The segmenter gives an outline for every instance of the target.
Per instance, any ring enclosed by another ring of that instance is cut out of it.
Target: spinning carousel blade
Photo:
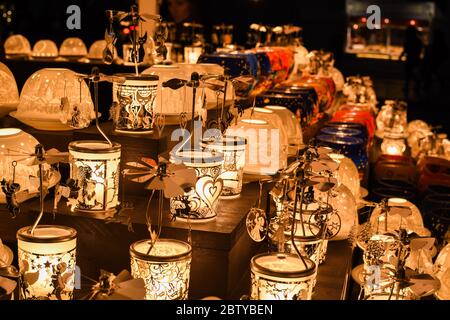
[[[329,171],[333,172],[337,170],[339,166],[339,164],[331,160],[332,161],[328,161],[324,160],[322,161],[314,161],[311,163],[311,167],[313,171],[318,172],[325,171]]]
[[[156,15],[143,13],[144,14],[140,14],[141,17],[146,19],[148,20],[161,21],[162,17],[160,15]]]
[[[317,189],[322,192],[326,192],[332,189],[337,184],[337,180],[336,178],[320,177],[313,177],[309,180],[316,184],[312,185]]]
[[[169,163],[167,166],[167,171],[173,173],[180,170],[185,170],[189,168],[185,165],[181,163],[182,164],[177,164]],[[161,161],[160,162],[161,164]]]
[[[416,296],[421,297],[427,296],[432,294],[440,289],[441,285],[440,280],[436,279],[432,276],[428,274],[419,274],[421,275],[416,275],[409,277],[409,281],[406,283],[406,287],[408,287]]]
[[[145,187],[145,189],[150,190],[164,190],[164,182],[162,178],[161,180],[159,176],[154,175],[152,176],[151,176],[146,180],[142,182],[148,182]]]
[[[145,164],[153,168],[157,167],[158,165],[156,161],[154,159],[148,158],[143,157],[142,159],[141,157],[141,161]]]
[[[170,198],[180,196],[184,194],[184,190],[182,189],[180,185],[179,185],[170,177],[163,179],[163,185],[164,195],[166,198]]]
[[[162,87],[167,87],[174,90],[180,89],[188,83],[188,81],[180,79],[174,78],[162,83]]]
[[[300,165],[300,162],[298,161],[296,161],[292,163],[284,170],[284,173],[289,175],[294,173]]]
[[[126,166],[131,167],[134,169],[138,169],[149,170],[150,168],[146,165],[140,164],[142,163],[134,162],[129,162],[125,164]]]
[[[411,209],[408,207],[394,206],[390,206],[390,208],[389,213],[392,215],[399,215],[404,218],[405,218],[411,215],[412,213]]]
[[[59,150],[55,149],[51,149],[47,151],[45,155],[46,162],[49,164],[62,163],[68,163],[69,161],[69,153],[67,152],[60,152]]]
[[[185,169],[174,171],[172,173],[171,179],[177,184],[181,186],[181,185],[188,184],[195,185],[197,178],[196,171],[193,169],[188,168],[186,169]]]
[[[154,174],[154,171],[150,170],[149,171],[147,167],[146,170],[134,169],[125,169],[123,170],[123,174],[126,176],[141,175]]]
[[[410,246],[411,250],[415,251],[418,250],[426,250],[424,251],[431,250],[433,247],[435,242],[435,238],[431,237],[424,237],[422,238],[416,238],[411,240],[410,242]]]
[[[327,147],[318,147],[317,149],[317,153],[320,155],[329,154],[334,152],[335,151],[331,148]]]
[[[212,90],[216,92],[217,91],[223,92],[224,90],[224,85],[216,84],[205,82],[203,83],[204,87]]]
[[[138,183],[143,183],[147,182],[151,179],[157,176],[154,174],[147,174],[142,176],[130,179],[130,181]]]

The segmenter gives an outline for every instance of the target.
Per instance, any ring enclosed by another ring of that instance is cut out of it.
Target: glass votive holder
[[[220,198],[227,199],[233,199],[239,197],[242,189],[243,169],[245,165],[245,161],[246,139],[236,136],[223,136],[218,139],[208,140],[204,140],[202,144],[205,150],[221,153],[224,155],[224,160],[220,177],[223,181],[223,189]]]
[[[20,299],[33,300],[71,300],[73,297],[73,291],[75,284],[76,260],[76,238],[77,234],[76,230],[71,228],[62,226],[42,225],[35,228],[33,235],[31,232],[32,226],[22,228],[17,232],[18,246],[18,257],[20,273],[19,287],[20,289]]]
[[[182,241],[171,239],[158,239],[149,253],[150,245],[150,240],[141,240],[134,243],[130,246],[131,272],[134,279],[143,279],[145,283],[146,295],[146,300],[186,300],[188,296],[189,283],[190,279],[190,270],[192,255],[192,246]]]

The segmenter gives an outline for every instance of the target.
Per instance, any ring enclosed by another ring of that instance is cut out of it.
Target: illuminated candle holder
[[[280,169],[285,167],[287,163],[287,152],[282,152],[283,140],[279,130],[273,124],[269,124],[267,121],[258,119],[241,119],[237,125],[230,126],[226,131],[226,135],[233,135],[245,138],[247,139],[246,153],[246,157],[244,169],[244,173],[263,175],[272,175],[277,173]]]
[[[156,103],[156,98],[158,87],[158,76],[152,75],[118,75],[126,78],[125,83],[113,83],[113,100],[114,102],[112,112],[114,125],[116,132],[135,133],[144,133],[152,131],[154,124],[154,118]]]
[[[282,122],[286,128],[288,136],[289,144],[293,146],[297,146],[303,143],[303,136],[301,128],[300,123],[295,114],[286,107],[282,106],[268,105],[263,108],[271,110],[281,118]]]
[[[18,34],[14,35],[12,35],[7,38],[4,44],[4,46],[5,52],[7,56],[29,56],[31,53],[31,46],[27,38],[22,35]]]
[[[304,258],[306,267],[300,258],[295,255],[271,253],[265,253],[253,257],[251,260],[251,300],[311,300],[313,287],[316,276],[316,266],[314,262],[308,258]]]
[[[38,40],[33,47],[32,56],[35,58],[54,58],[58,57],[59,54],[58,49],[55,43],[51,40]]]
[[[74,141],[69,144],[69,151],[71,158],[70,164],[71,168],[70,172],[70,176],[76,183],[77,188],[79,189],[76,203],[72,205],[72,210],[90,213],[102,213],[108,215],[114,212],[118,204],[119,184],[121,149],[121,145],[117,143],[110,144],[104,141],[87,141]]]
[[[243,169],[245,165],[245,161],[246,139],[235,136],[225,136],[214,140],[203,140],[203,147],[207,150],[214,152],[222,153],[224,156],[224,160],[220,177],[223,181],[223,189],[220,198],[227,199],[231,199],[238,198],[242,190]]]
[[[186,46],[184,49],[184,59],[185,63],[194,64],[196,64],[198,61],[203,51],[203,49],[202,47],[194,46]]]
[[[79,58],[84,57],[88,54],[86,46],[83,41],[82,39],[75,37],[69,37],[64,40],[60,47],[59,54],[61,57],[65,57],[69,59],[72,58]]]
[[[341,154],[332,153],[332,154],[327,155],[331,158],[336,162],[339,163],[339,167],[337,171],[335,171],[333,175],[337,178],[339,184],[344,185],[350,190],[356,200],[360,199],[361,195],[360,190],[360,183],[358,170],[356,166],[353,161],[349,158]]]
[[[406,149],[406,146],[405,141],[403,138],[399,138],[389,137],[386,133],[385,136],[381,145],[381,148],[382,154],[393,155],[403,155]]]
[[[186,300],[188,296],[189,283],[190,277],[190,270],[192,255],[192,247],[188,244],[181,241],[169,239],[158,239],[149,253],[150,245],[150,240],[142,240],[134,243],[130,246],[131,268],[132,277],[144,279],[145,284],[147,300]]]
[[[194,168],[196,172],[197,181],[193,188],[186,190],[184,195],[170,199],[170,203],[171,213],[183,219],[190,218],[191,220],[206,221],[213,219],[217,216],[216,207],[223,188],[223,181],[220,177],[224,158],[223,154],[216,154],[211,152],[205,151],[189,150],[191,151],[181,151],[171,156],[171,162],[176,163],[182,163],[190,168]]]
[[[39,300],[71,300],[73,297],[73,291],[75,283],[76,251],[76,238],[77,234],[76,230],[67,227],[59,226],[42,225],[37,227],[32,235],[31,232],[32,227],[24,227],[17,232],[18,246],[18,257],[20,273],[20,279],[19,283],[20,293],[20,299]]]

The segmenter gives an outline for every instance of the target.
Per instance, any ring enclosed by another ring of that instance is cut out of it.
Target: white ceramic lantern
[[[76,73],[68,69],[50,68],[46,68],[33,73],[27,80],[22,90],[17,111],[9,114],[22,122],[39,130],[60,131],[64,131],[88,127],[90,123],[95,117],[94,107],[89,89],[86,83],[76,75]]]
[[[220,198],[227,199],[233,199],[239,197],[242,189],[243,169],[245,165],[245,160],[246,140],[236,136],[224,136],[217,139],[203,141],[203,147],[207,150],[224,154],[224,160],[220,177],[223,181],[223,189]]]
[[[137,75],[123,75],[127,80],[123,83],[113,83],[113,101],[115,102],[111,113],[112,114],[115,130],[119,132],[134,133],[143,133],[152,131],[154,124],[154,118],[158,85],[158,77],[154,75]]]
[[[121,145],[117,143],[110,145],[104,141],[87,141],[74,141],[69,144],[69,151],[71,158],[70,163],[71,167],[70,174],[71,179],[75,180],[78,190],[78,196],[72,208],[74,210],[91,213],[106,213],[113,212],[118,204],[119,184],[121,149]]]
[[[52,40],[46,40],[41,40],[37,41],[33,47],[32,56],[35,58],[54,58],[58,57],[58,49],[56,45]]]
[[[142,240],[134,243],[130,246],[131,266],[131,272],[133,277],[137,279],[143,279],[145,283],[146,295],[146,300],[187,300],[188,294],[190,275],[190,268],[192,256],[192,247],[188,244],[181,241],[170,239],[158,239],[149,253],[150,245],[150,240]]]
[[[19,94],[16,82],[14,76],[8,67],[4,64],[0,62],[0,118],[5,116],[10,112],[16,109],[19,102]]]
[[[30,155],[34,154],[35,148],[39,143],[34,137],[18,128],[2,128],[0,131],[0,180],[12,181],[14,177],[14,182],[20,185],[20,188],[14,197],[19,203],[38,195],[39,187],[39,172],[38,165],[33,165],[33,159]],[[43,173],[44,183],[48,184],[49,189],[59,182],[60,176],[45,163]],[[5,194],[0,191],[0,203],[6,203]]]
[[[360,183],[358,170],[354,162],[349,158],[341,154],[332,153],[332,154],[327,155],[339,164],[339,168],[333,175],[337,178],[339,185],[343,184],[350,190],[356,200],[360,199],[361,196],[360,191]]]
[[[156,96],[155,108],[155,112],[166,116],[166,121],[173,123],[179,123],[180,114],[184,113],[188,116],[191,116],[193,95],[193,88],[185,86],[175,90],[168,87],[163,87],[163,83],[169,80],[173,79],[190,80],[190,75],[178,66],[170,65],[155,65],[143,71],[143,75],[151,75],[156,76],[159,78]],[[202,99],[202,95],[197,91],[196,97],[195,112],[199,113],[202,107],[203,102]]]
[[[244,173],[261,175],[272,175],[276,173],[287,165],[287,153],[283,151],[283,145],[285,141],[282,140],[282,136],[279,129],[264,120],[256,119],[241,119],[237,124],[229,127],[226,131],[226,135],[232,135],[241,137],[247,139],[246,156]]]
[[[39,300],[72,300],[75,281],[76,253],[76,230],[67,227],[59,226],[43,225],[37,227],[32,235],[31,232],[32,227],[24,227],[17,232],[18,246],[18,258],[20,270],[20,299]]]
[[[287,108],[282,106],[269,105],[264,108],[271,110],[279,116],[287,132],[289,144],[291,146],[297,147],[303,143],[303,136],[299,120],[297,118],[294,113]]]
[[[188,167],[195,169],[197,178],[196,184],[191,188],[187,188],[184,195],[179,197],[171,198],[170,203],[171,213],[183,219],[190,218],[191,220],[206,221],[210,220],[216,217],[217,213],[216,209],[218,201],[223,189],[223,181],[220,176],[224,159],[223,154],[206,151],[188,150],[190,151],[180,151],[176,154],[171,154],[171,163],[182,163]]]
[[[407,120],[407,110],[405,106],[396,106],[394,101],[388,100],[382,107],[376,118],[376,126],[377,128],[375,133],[378,137],[382,138],[388,133],[395,134],[401,137],[405,137],[407,133],[407,129],[408,125]]]
[[[79,58],[84,57],[88,54],[86,46],[82,40],[82,39],[74,37],[71,37],[64,40],[60,47],[59,54],[61,57],[72,58]]]
[[[306,267],[300,258],[295,255],[270,253],[265,253],[253,257],[251,261],[251,300],[311,300],[313,287],[316,274],[316,267],[314,262],[309,259],[305,258]]]
[[[31,53],[31,47],[29,42],[27,38],[22,35],[18,34],[16,35],[12,35],[7,38],[5,42],[4,47],[6,55],[15,56],[29,56]]]

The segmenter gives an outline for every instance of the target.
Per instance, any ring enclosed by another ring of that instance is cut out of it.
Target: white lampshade
[[[297,146],[303,143],[303,135],[299,120],[297,118],[293,112],[291,112],[288,108],[281,106],[268,105],[264,108],[271,110],[281,118],[283,124],[286,129],[288,137],[289,145]]]
[[[130,246],[131,268],[132,276],[136,279],[143,279],[145,283],[146,295],[146,300],[187,300],[188,294],[190,275],[190,270],[192,255],[192,247],[187,243],[181,241],[170,239],[158,239],[149,253],[150,245],[150,240],[142,240],[134,243]]]
[[[270,253],[265,253],[253,257],[251,260],[251,300],[311,300],[314,283],[316,276],[316,266],[310,259],[304,258],[306,263],[306,267],[296,255]]]
[[[70,168],[70,177],[75,180],[79,188],[76,206],[71,209],[89,213],[108,213],[113,212],[118,204],[120,167],[121,151],[121,144],[115,143],[111,146],[105,141],[87,141],[74,141],[69,144],[69,152],[71,157]]]
[[[34,137],[18,128],[2,128],[0,131],[0,180],[4,179],[7,181],[12,181],[14,172],[13,161],[17,162],[15,170],[14,182],[20,184],[20,189],[16,196],[17,202],[22,202],[34,196],[38,196],[39,184],[39,170],[37,165],[33,165],[33,159],[30,155],[35,153],[35,147],[40,143]],[[49,165],[44,164],[44,181],[54,186],[59,180],[51,170]],[[4,193],[0,192],[0,202],[5,203],[6,201]]]
[[[18,34],[16,35],[12,35],[7,38],[4,45],[6,55],[18,55],[29,56],[31,53],[31,47],[29,42],[27,38],[22,35]]]
[[[159,113],[168,116],[172,116],[178,118],[175,120],[179,121],[178,116],[184,112],[190,115],[192,110],[193,90],[191,87],[185,87],[175,90],[167,87],[163,87],[162,84],[167,81],[175,78],[185,80],[190,80],[190,75],[178,66],[170,65],[154,65],[143,72],[144,75],[153,75],[159,77],[155,106],[156,113]],[[199,89],[197,90],[196,97],[195,112],[199,113],[202,107],[202,96]]]
[[[60,56],[65,57],[84,57],[88,54],[86,45],[84,43],[82,39],[74,37],[71,37],[64,40],[60,47],[59,54]]]
[[[73,296],[73,290],[75,285],[76,249],[76,230],[67,227],[59,226],[43,225],[37,227],[32,235],[31,232],[32,227],[24,227],[17,232],[18,246],[18,257],[20,272],[20,299],[41,300],[70,300]]]
[[[103,53],[107,45],[106,40],[97,40],[90,46],[89,51],[87,57],[91,60],[103,60]],[[116,59],[118,55],[117,54],[117,50],[114,50],[114,59]]]
[[[332,153],[332,154],[327,155],[339,164],[339,168],[334,174],[335,178],[337,178],[339,184],[345,185],[351,192],[356,200],[360,199],[360,182],[358,170],[354,162],[349,158],[341,154]]]
[[[235,136],[224,136],[219,139],[205,140],[201,145],[208,151],[212,151],[224,154],[224,160],[220,177],[223,181],[223,188],[221,198],[226,199],[233,199],[239,197],[242,189],[243,170],[245,165],[245,152],[247,143],[245,139]]]
[[[358,221],[357,204],[355,199],[352,193],[348,187],[342,184],[337,187],[331,191],[331,197],[328,197],[329,203],[336,212],[340,219],[340,228],[338,232],[331,240],[342,240],[348,238],[352,230],[352,228],[358,226]],[[323,193],[315,190],[316,197],[322,201],[326,201],[327,197],[327,193]]]
[[[56,43],[51,40],[45,39],[46,40],[41,40],[37,41],[33,47],[33,49],[32,56],[38,58],[54,58],[58,57],[58,49]]]
[[[171,163],[182,163],[190,168],[195,168],[197,179],[195,186],[180,197],[171,198],[170,203],[171,213],[182,219],[190,218],[191,220],[206,221],[213,219],[217,216],[217,210],[218,201],[223,189],[223,181],[220,176],[224,160],[224,155],[220,153],[213,153],[209,151],[203,151],[191,150],[187,151],[181,151],[171,155]]]
[[[395,106],[395,102],[387,101],[388,102],[384,105],[382,107],[376,118],[376,135],[381,138],[384,138],[385,134],[390,133],[398,135],[402,137],[407,136],[407,125],[408,127],[407,118],[407,112],[406,108],[402,109],[397,109]]]
[[[78,129],[87,127],[95,116],[94,107],[89,89],[86,83],[78,78],[75,72],[68,69],[50,68],[46,68],[33,73],[27,80],[23,87],[20,97],[20,101],[16,112],[12,112],[11,115],[26,124],[40,130],[60,131]]]
[[[390,198],[388,202],[390,206],[396,206],[405,207],[411,209],[411,214],[407,217],[403,218],[397,214],[388,214],[387,229],[386,228],[385,218],[386,216],[382,211],[380,207],[376,207],[373,211],[370,218],[370,222],[375,231],[378,227],[379,232],[383,233],[395,231],[398,231],[401,227],[409,231],[414,232],[420,235],[424,234],[424,229],[423,220],[421,214],[419,210],[414,204],[410,202],[405,199],[397,198]]]
[[[16,109],[19,102],[19,94],[17,86],[14,75],[6,65],[0,62],[0,117],[4,117],[6,115],[10,112]]]
[[[273,175],[283,168],[287,165],[287,153],[282,151],[283,145],[287,141],[283,141],[281,131],[264,120],[254,119],[240,119],[238,123],[229,127],[226,131],[226,135],[232,135],[241,137],[247,139],[246,156],[244,173],[253,174]]]
[[[115,130],[119,132],[148,132],[152,130],[154,126],[154,120],[156,104],[156,100],[158,85],[158,77],[154,75],[141,75],[137,76],[133,74],[119,75],[125,77],[126,81],[123,83],[113,83],[113,101],[116,102],[111,112]]]

